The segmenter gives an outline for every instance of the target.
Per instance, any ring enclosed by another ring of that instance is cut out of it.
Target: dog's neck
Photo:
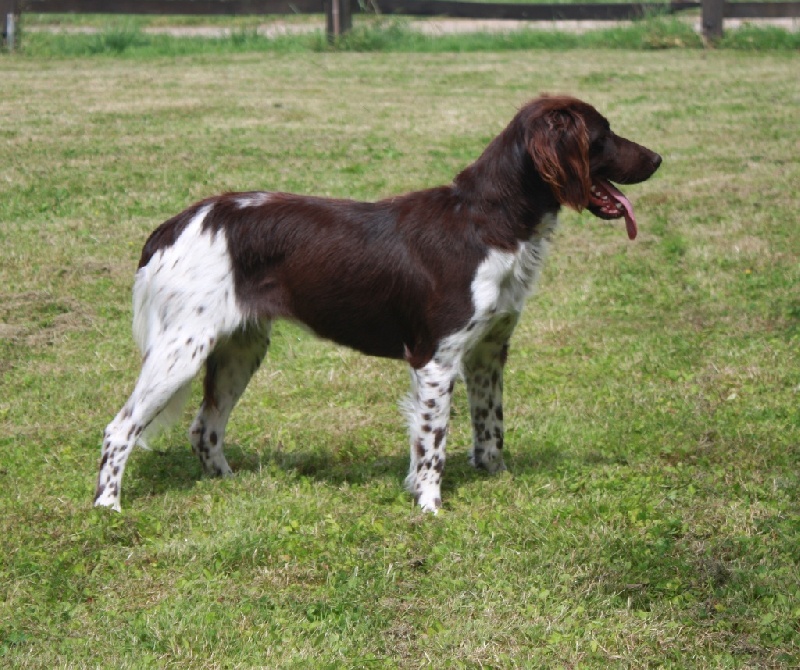
[[[509,230],[518,242],[542,235],[543,231],[536,231],[543,221],[558,213],[560,205],[549,188],[537,173],[525,144],[524,129],[519,123],[513,122],[490,143],[478,159],[455,177],[453,187],[460,196],[494,219],[501,218],[507,220]]]

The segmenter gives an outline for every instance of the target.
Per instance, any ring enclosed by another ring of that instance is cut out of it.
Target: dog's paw
[[[114,498],[110,496],[105,496],[102,494],[96,498],[94,502],[94,507],[98,507],[109,508],[117,512],[121,512],[121,506],[120,502],[118,498]]]
[[[417,498],[417,503],[423,512],[430,513],[436,515],[441,507],[442,502],[439,490],[435,491],[423,492]]]
[[[496,474],[507,470],[501,453],[497,450],[491,451],[478,448],[471,451],[469,457],[469,463],[475,468],[486,472],[490,474]]]
[[[221,463],[217,462],[215,463],[204,464],[204,470],[207,475],[213,478],[229,478],[234,476],[234,472],[226,462]]]

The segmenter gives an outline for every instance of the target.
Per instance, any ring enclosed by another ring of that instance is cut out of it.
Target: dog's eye
[[[601,136],[594,139],[591,143],[589,148],[591,155],[598,155],[603,153],[605,149],[606,143],[606,136]]]

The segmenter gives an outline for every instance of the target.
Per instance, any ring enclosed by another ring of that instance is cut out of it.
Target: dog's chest
[[[525,300],[534,288],[539,278],[549,246],[550,239],[557,225],[557,220],[554,214],[541,223],[538,234],[521,243],[514,252],[492,249],[477,268],[471,287],[476,320],[486,322],[506,314],[518,315],[522,308]]]
[[[539,229],[543,233],[521,243],[515,251],[490,250],[476,270],[471,286],[474,309],[473,316],[464,328],[451,334],[439,344],[435,358],[439,364],[453,363],[459,357],[473,350],[485,341],[503,342],[509,338],[516,324],[525,300],[536,285],[549,245],[549,240],[557,224],[556,216],[551,217]]]

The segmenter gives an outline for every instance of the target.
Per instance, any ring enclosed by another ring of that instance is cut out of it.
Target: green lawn
[[[792,668],[800,666],[800,195],[798,52],[578,50],[462,53],[252,53],[76,58],[24,55],[0,58],[0,665],[11,668],[445,667],[550,668]],[[629,243],[622,225],[566,213],[541,284],[515,335],[506,379],[507,473],[494,479],[472,471],[465,461],[470,438],[463,386],[457,388],[441,514],[421,515],[401,487],[408,461],[405,429],[398,405],[409,384],[404,365],[361,357],[281,323],[267,360],[231,420],[227,453],[237,477],[224,481],[203,479],[184,433],[189,420],[131,458],[123,486],[123,514],[91,508],[102,430],[132,389],[139,361],[130,333],[132,277],[141,247],[151,228],[200,197],[226,190],[260,188],[369,199],[449,181],[506,124],[520,104],[540,91],[569,92],[596,104],[619,132],[661,152],[665,162],[652,180],[625,189],[637,208],[641,236]]]

